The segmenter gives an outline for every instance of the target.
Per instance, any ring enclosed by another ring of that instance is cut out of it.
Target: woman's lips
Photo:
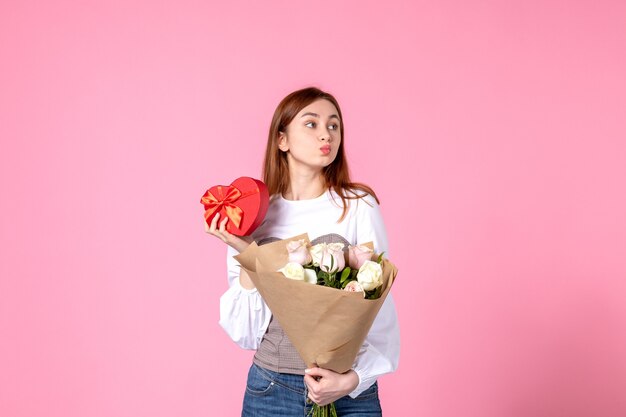
[[[331,149],[330,145],[326,145],[320,148],[321,152],[325,155],[328,155],[330,153]]]

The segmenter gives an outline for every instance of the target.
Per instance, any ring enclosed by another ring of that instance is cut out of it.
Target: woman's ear
[[[289,147],[287,143],[287,139],[285,133],[283,132],[279,132],[278,146],[281,151],[286,152],[289,150]]]

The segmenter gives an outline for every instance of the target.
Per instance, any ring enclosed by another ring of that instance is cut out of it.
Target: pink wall
[[[624,191],[626,174],[626,5],[620,1],[546,1],[500,2],[489,0],[420,2],[305,2],[101,1],[3,1],[0,6],[0,409],[1,416],[117,417],[238,416],[251,352],[240,351],[217,325],[219,296],[226,288],[224,245],[203,233],[200,197],[207,187],[243,175],[259,176],[266,131],[275,105],[289,91],[312,83],[335,93],[344,108],[349,155],[354,177],[373,186],[381,196],[392,247],[391,254],[401,270],[395,291],[402,328],[403,346],[400,371],[380,380],[385,416],[481,417],[626,416],[626,200]]]

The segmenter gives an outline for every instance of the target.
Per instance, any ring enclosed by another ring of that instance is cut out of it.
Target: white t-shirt
[[[264,223],[251,235],[257,242],[270,238],[286,239],[306,232],[311,240],[329,234],[338,234],[347,240],[351,245],[373,242],[376,253],[385,252],[385,256],[389,258],[387,237],[379,207],[374,198],[369,195],[361,199],[347,200],[350,205],[346,216],[341,223],[337,223],[343,211],[340,197],[330,190],[315,199],[290,201],[277,194],[272,197]],[[227,259],[229,288],[220,299],[220,324],[234,341],[241,347],[247,349],[257,349],[269,325],[271,312],[256,289],[246,290],[239,283],[240,268],[238,262],[232,257],[239,252],[229,247]],[[394,371],[398,366],[400,347],[400,337],[396,311],[391,293],[389,293],[372,326],[352,366],[359,378],[359,386],[349,395],[354,398],[373,384],[379,376]]]

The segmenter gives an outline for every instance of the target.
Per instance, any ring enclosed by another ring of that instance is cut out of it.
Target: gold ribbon
[[[216,196],[208,190],[201,199],[201,203],[205,206],[205,221],[206,221],[217,212],[224,208],[226,215],[238,229],[240,226],[243,214],[243,210],[234,204],[242,195],[241,191],[232,185],[226,187],[217,185]]]

